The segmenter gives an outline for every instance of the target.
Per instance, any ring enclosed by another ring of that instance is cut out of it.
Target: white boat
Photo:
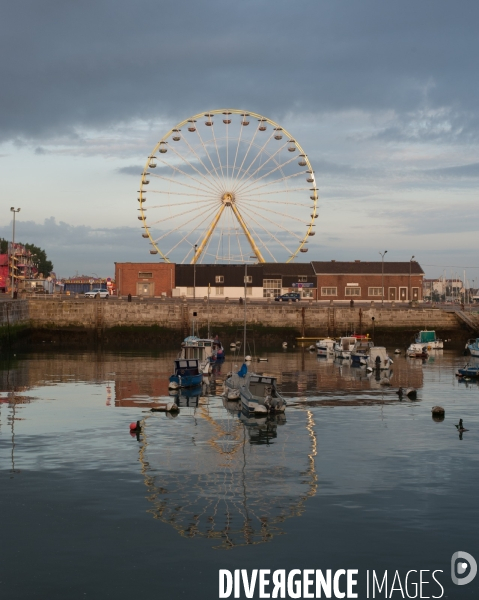
[[[325,338],[317,341],[315,345],[316,345],[317,353],[318,356],[329,356],[334,355],[334,350],[335,340],[331,338]]]
[[[179,359],[199,359],[199,368],[203,375],[207,375],[211,374],[214,351],[214,341],[210,339],[202,339],[195,336],[189,336],[183,341]]]
[[[476,339],[469,339],[466,345],[466,349],[470,352],[471,356],[479,356],[479,338],[474,338]]]
[[[225,398],[232,399],[238,391],[241,399],[242,409],[248,413],[261,414],[285,412],[286,402],[277,389],[277,378],[272,375],[264,375],[248,372],[247,367],[244,363],[239,372],[230,374],[225,381]]]
[[[386,370],[390,368],[390,366],[393,362],[388,355],[385,347],[374,346],[369,349],[369,364],[373,369]]]
[[[418,358],[426,358],[428,357],[428,353],[427,346],[422,344],[413,343],[409,347],[406,352],[407,357]]]
[[[419,331],[415,339],[416,344],[426,345],[428,350],[439,349],[443,349],[444,345],[442,340],[436,337],[435,331],[422,330],[424,331]]]
[[[357,341],[355,337],[351,337],[341,337],[339,341],[335,343],[334,348],[334,354],[336,358],[347,359],[351,358],[351,353],[354,349]]]

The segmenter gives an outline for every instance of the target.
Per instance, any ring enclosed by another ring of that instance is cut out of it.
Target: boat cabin
[[[173,362],[175,362],[175,375],[187,376],[191,376],[199,374],[199,363],[198,359],[177,359]]]
[[[249,382],[249,391],[252,396],[264,398],[267,395],[275,396],[274,395],[276,383],[276,378],[271,376],[251,375]]]

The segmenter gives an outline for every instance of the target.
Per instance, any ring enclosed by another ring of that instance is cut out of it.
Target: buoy
[[[401,354],[401,350],[399,349],[395,349],[394,354]]]
[[[135,422],[137,423],[132,422],[129,427],[131,432],[141,432],[141,426],[140,421]]]
[[[169,382],[168,388],[171,390],[175,390],[179,388],[180,387],[178,383],[173,381],[171,382]]]
[[[379,384],[382,386],[390,386],[391,384],[389,379],[385,377],[379,381]]]
[[[246,355],[245,357],[245,361],[251,361],[252,359],[253,358],[249,355]]]
[[[445,410],[443,407],[439,406],[435,406],[433,407],[432,407],[431,411],[433,415],[443,415],[445,414]]]
[[[283,348],[286,348],[288,346],[287,342],[283,342],[282,345]]]

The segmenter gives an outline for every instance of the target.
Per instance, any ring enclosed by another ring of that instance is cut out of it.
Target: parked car
[[[109,297],[109,293],[107,290],[103,289],[92,289],[92,290],[85,292],[84,296],[87,298],[103,298],[108,299]]]
[[[302,298],[301,297],[300,293],[290,292],[292,293],[287,293],[277,297],[275,297],[275,301],[281,301],[286,302],[290,300],[294,302],[298,301]]]

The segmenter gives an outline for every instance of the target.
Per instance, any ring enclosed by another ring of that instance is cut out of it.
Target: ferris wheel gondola
[[[291,261],[301,252],[307,252],[305,245],[317,218],[318,194],[314,172],[306,154],[294,137],[276,123],[261,115],[236,109],[219,109],[193,116],[177,124],[158,142],[149,156],[141,176],[138,200],[140,204],[140,219],[144,228],[143,236],[148,238],[152,247],[151,252],[167,262],[250,262],[252,258],[260,262]],[[147,191],[149,212],[147,222],[145,205]]]

